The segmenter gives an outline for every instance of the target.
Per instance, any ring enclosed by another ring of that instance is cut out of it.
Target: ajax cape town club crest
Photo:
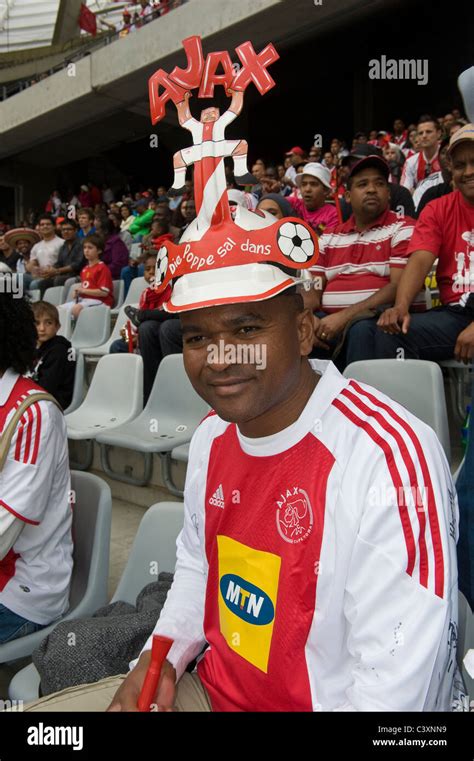
[[[308,537],[312,530],[314,521],[312,507],[307,493],[302,489],[298,487],[290,487],[280,497],[277,501],[276,521],[279,534],[285,541],[294,544],[301,543]]]

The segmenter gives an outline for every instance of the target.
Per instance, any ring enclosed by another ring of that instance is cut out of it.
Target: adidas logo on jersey
[[[222,484],[221,484],[209,500],[209,504],[224,509],[224,494]]]

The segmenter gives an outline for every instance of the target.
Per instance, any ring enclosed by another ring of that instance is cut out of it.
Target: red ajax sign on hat
[[[197,216],[187,228],[179,244],[168,242],[158,251],[155,286],[160,292],[173,282],[171,298],[163,307],[168,311],[177,312],[219,304],[258,300],[272,297],[299,282],[298,270],[314,266],[318,257],[318,241],[314,230],[299,218],[287,218],[276,221],[270,214],[238,207],[233,220],[228,200],[224,158],[232,157],[236,181],[242,185],[255,184],[256,180],[247,170],[247,141],[226,139],[224,131],[242,110],[245,90],[252,81],[262,95],[275,85],[266,68],[280,57],[271,43],[258,54],[249,41],[235,48],[242,65],[235,73],[227,51],[209,53],[205,61],[200,37],[194,36],[182,41],[188,62],[185,70],[175,67],[169,75],[161,68],[149,80],[150,105],[153,125],[164,117],[166,104],[170,99],[176,106],[180,125],[191,132],[193,145],[175,153],[173,159],[175,174],[172,190],[177,194],[183,191],[187,167],[194,166],[194,191]],[[199,88],[198,97],[211,98],[216,85],[222,85],[232,100],[227,111],[221,115],[218,108],[204,108],[199,121],[193,117],[189,105],[191,90]],[[282,268],[293,270],[295,275],[284,272]],[[218,67],[224,72],[216,74]]]

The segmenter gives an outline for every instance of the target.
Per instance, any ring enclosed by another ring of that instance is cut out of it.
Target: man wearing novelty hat
[[[185,492],[185,523],[177,542],[177,563],[173,584],[154,633],[173,639],[150,710],[187,711],[450,710],[453,697],[457,588],[455,549],[457,508],[448,465],[434,432],[399,405],[368,386],[344,379],[330,362],[308,361],[313,344],[313,319],[297,291],[298,271],[315,265],[318,239],[310,227],[299,219],[281,219],[238,206],[234,221],[229,215],[188,228],[185,241],[159,250],[156,284],[160,290],[173,283],[166,309],[181,316],[185,368],[194,387],[213,409],[198,428],[191,442]],[[109,711],[135,711],[150,662],[151,636],[130,673],[48,701],[55,710],[100,710],[111,700]],[[227,346],[265,346],[265,365],[221,360],[214,350],[221,341]],[[184,670],[201,655],[197,669],[191,675]]]

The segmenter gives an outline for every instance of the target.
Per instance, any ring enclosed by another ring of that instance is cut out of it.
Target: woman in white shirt
[[[136,218],[132,213],[130,207],[123,203],[120,210],[122,219],[121,227],[121,231],[127,231]]]

